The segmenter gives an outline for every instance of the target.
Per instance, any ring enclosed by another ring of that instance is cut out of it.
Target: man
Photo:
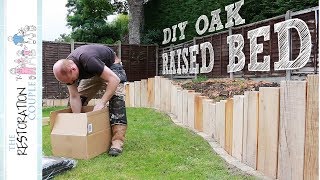
[[[109,100],[110,123],[112,130],[112,143],[108,153],[112,156],[117,156],[122,153],[124,140],[127,127],[127,122],[125,105],[123,89],[124,83],[127,79],[124,69],[122,67],[120,60],[111,48],[103,45],[83,45],[71,52],[67,59],[63,59],[59,60],[54,64],[53,69],[54,74],[57,80],[63,83],[66,83],[69,91],[70,105],[73,113],[80,113],[82,106],[87,104],[96,94],[102,87],[105,88],[105,92],[98,104],[95,105],[93,111],[103,109]],[[79,81],[78,87],[77,85],[77,81]]]

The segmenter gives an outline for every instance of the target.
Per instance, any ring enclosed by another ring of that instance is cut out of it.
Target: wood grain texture
[[[280,114],[279,109],[280,111],[280,91],[278,87],[261,87],[259,90],[259,112],[258,145],[258,155],[257,170],[274,179],[276,179],[277,175],[278,155],[278,135]]]
[[[189,90],[183,90],[182,93],[182,102],[183,100],[182,107],[182,112],[183,110],[182,119],[183,120],[182,123],[186,126],[188,126],[188,98]]]
[[[183,110],[182,117],[182,122],[184,126],[188,126],[188,90],[183,90],[182,93],[182,112]]]
[[[257,163],[257,144],[258,134],[259,112],[259,92],[255,91],[248,91],[244,93],[244,115],[243,136],[243,162],[249,166],[255,169],[256,169]]]
[[[202,132],[203,132],[203,107],[202,100],[205,99],[205,96],[198,95],[196,96],[195,97],[195,122],[194,127],[197,131]]]
[[[165,88],[164,90],[162,89],[164,92],[165,90],[166,95],[165,93],[165,112],[170,113],[171,109],[171,87],[172,83],[171,80],[167,79],[165,81]]]
[[[305,145],[304,156],[304,180],[319,180],[319,75],[308,75],[307,82],[307,99],[306,122]]]
[[[168,95],[167,82],[168,79],[166,78],[161,78],[160,81],[160,88],[161,86],[160,94],[161,98],[160,99],[160,109],[161,111],[165,111],[166,113],[167,105],[168,102],[167,101],[168,96],[167,98]]]
[[[182,88],[178,88],[177,91],[177,115],[178,122],[182,123],[183,121],[183,99]]]
[[[129,90],[130,86],[129,83],[125,83],[124,88],[125,86],[125,105],[126,107],[130,107],[130,88]]]
[[[177,105],[176,107],[177,102],[176,104],[177,98],[177,87],[173,84],[171,82],[171,88],[170,86],[171,92],[171,100],[170,104],[171,103],[170,107],[170,111],[173,115],[177,116],[177,111],[176,113],[177,109]]]
[[[161,77],[159,76],[155,76],[154,90],[155,96],[155,108],[160,109],[161,103]]]
[[[287,82],[281,82],[280,97],[280,116],[279,147],[278,170],[278,177],[282,179],[303,179],[303,159],[305,123],[305,115],[306,93],[306,82],[297,82],[289,81]]]
[[[233,100],[231,97],[229,100],[228,98],[225,104],[225,149],[230,155],[232,154],[232,150],[233,132]]]
[[[188,111],[187,115],[188,127],[190,127],[192,129],[194,129],[195,119],[195,96],[197,95],[201,95],[198,93],[192,92],[188,92],[188,101],[187,99],[188,109],[187,107]]]
[[[219,114],[219,119],[213,119],[213,121],[215,124],[215,130],[214,130],[218,139],[217,142],[219,142],[221,147],[225,148],[225,134],[226,128],[225,130],[226,113],[226,100],[221,100],[220,103],[219,107],[219,111],[220,115]],[[217,106],[215,105],[211,106],[216,109]]]
[[[155,107],[155,90],[154,92],[155,84],[155,78],[148,78],[147,85],[147,106],[150,107]]]
[[[134,107],[141,107],[141,81],[134,81],[134,94],[135,92],[134,101]]]
[[[233,134],[232,149],[232,156],[236,158],[241,161],[242,159],[242,155],[243,135],[243,122],[244,102],[244,96],[242,95],[235,95],[233,98],[234,102],[233,100],[233,131],[232,136]]]
[[[203,132],[211,137],[212,137],[213,127],[213,121],[212,117],[215,117],[215,109],[210,109],[212,108],[210,104],[213,104],[213,100],[207,98],[202,100],[203,112]]]
[[[130,82],[129,84],[129,88],[130,102],[130,107],[135,107],[135,86],[134,82]]]
[[[217,141],[218,143],[219,141],[219,127],[216,127],[218,123],[219,120],[220,122],[223,117],[223,114],[226,112],[223,112],[222,107],[222,103],[220,102],[216,102],[216,107],[215,105],[216,110],[214,111],[216,111],[214,120],[212,124],[213,128],[213,133],[212,135],[213,139]]]
[[[148,96],[147,95],[147,81],[146,79],[142,79],[141,82],[140,92],[141,92],[140,98],[141,102],[140,101],[141,107],[147,107]]]
[[[279,144],[278,167],[278,178],[286,180],[298,180],[303,179],[304,150],[305,130],[306,106],[306,81],[282,81],[280,84],[280,114],[279,137]]]

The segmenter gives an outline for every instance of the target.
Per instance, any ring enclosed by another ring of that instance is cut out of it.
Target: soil
[[[214,79],[198,80],[196,79],[194,80],[176,81],[174,82],[182,87],[182,88],[190,90],[194,90],[197,92],[201,93],[201,95],[209,97],[209,98],[214,100],[214,102],[218,102],[218,101],[227,99],[232,97],[235,95],[243,95],[245,91],[259,91],[260,86],[261,87],[277,87],[281,86],[279,84],[274,82],[260,81],[259,82],[251,80],[247,80],[237,79],[233,80],[224,78],[226,79]]]

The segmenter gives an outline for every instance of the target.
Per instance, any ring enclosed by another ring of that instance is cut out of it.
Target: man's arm
[[[81,104],[80,94],[78,92],[77,87],[74,83],[73,85],[69,85],[67,86],[69,91],[70,99],[70,105],[73,113],[79,113],[81,112],[82,102]]]
[[[109,68],[106,66],[104,66],[104,69],[100,77],[105,80],[108,84],[105,92],[99,103],[95,105],[94,110],[99,110],[103,108],[104,108],[105,104],[109,101],[115,92],[117,88],[118,84],[119,86],[120,81],[119,77]]]

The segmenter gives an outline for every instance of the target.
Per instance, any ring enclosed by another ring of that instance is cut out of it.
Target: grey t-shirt
[[[73,61],[77,66],[79,70],[79,79],[86,79],[92,77],[96,75],[100,76],[102,74],[105,64],[107,67],[111,67],[115,60],[115,54],[113,50],[109,47],[102,45],[84,45],[77,48],[73,51],[70,54],[67,58],[68,59],[73,60]]]

